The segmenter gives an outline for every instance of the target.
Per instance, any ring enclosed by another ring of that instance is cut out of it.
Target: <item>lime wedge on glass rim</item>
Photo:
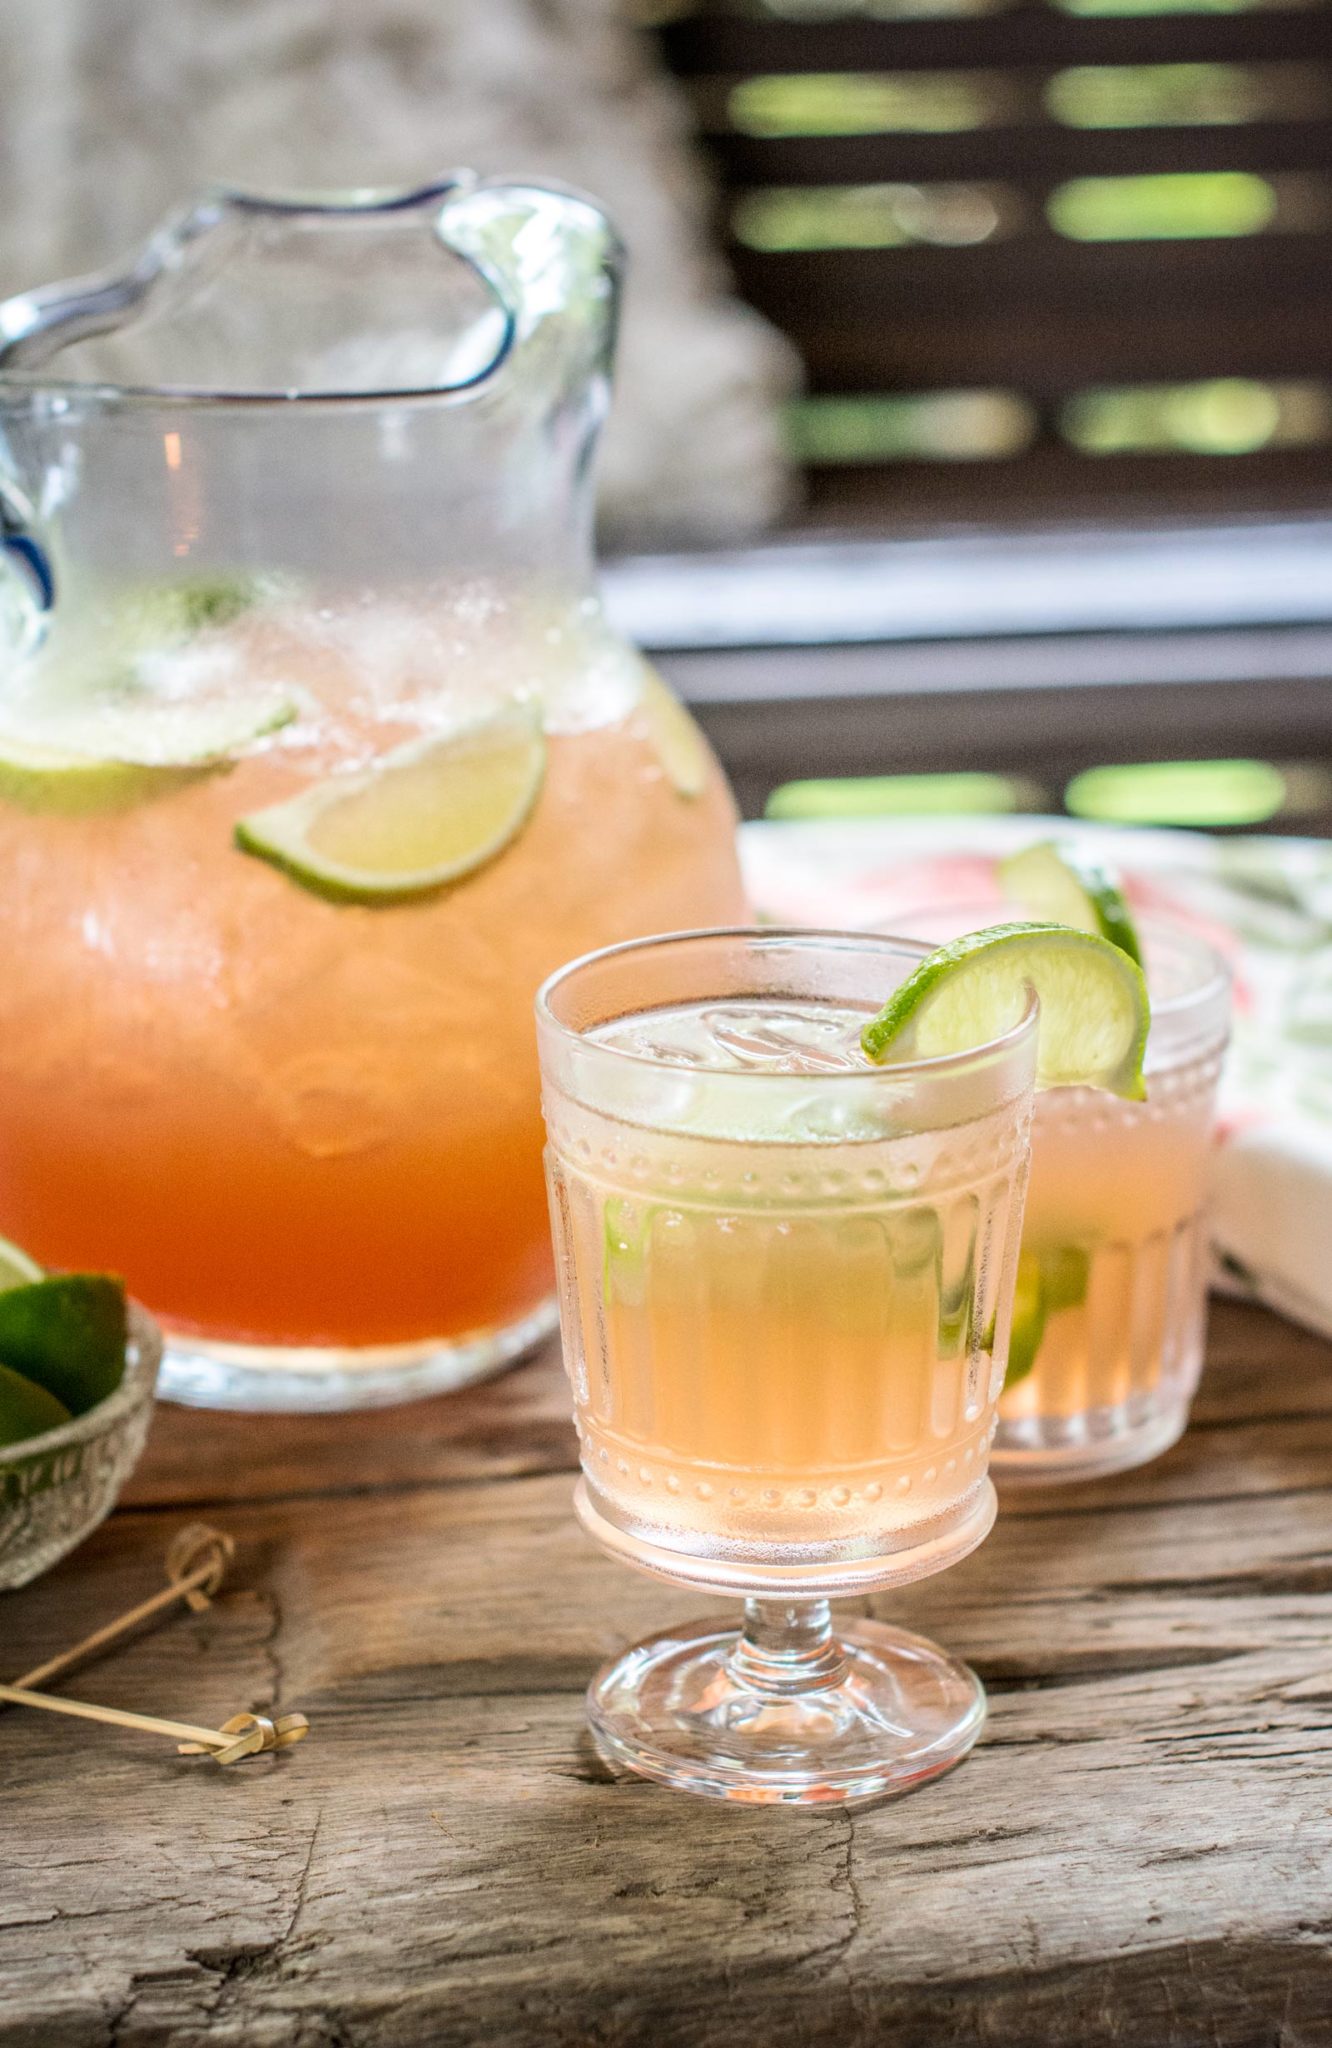
[[[1022,850],[1000,862],[997,874],[1007,896],[1029,917],[1055,921],[1106,938],[1141,966],[1142,953],[1134,921],[1120,883],[1110,869],[1069,842],[1043,841]]]
[[[291,799],[240,819],[234,834],[241,849],[266,859],[311,890],[343,902],[388,903],[425,893],[462,878],[502,851],[524,825],[540,792],[545,770],[545,741],[536,709],[512,703],[451,735],[414,741],[387,754],[365,772],[328,778]]]
[[[952,941],[921,960],[861,1034],[862,1049],[875,1064],[948,1056],[984,1045],[1020,1022],[1032,989],[1040,1000],[1036,1086],[1080,1085],[1098,1088],[1132,1101],[1145,1098],[1142,1067],[1149,1022],[1149,1003],[1142,970],[1124,951],[1101,936],[1054,923],[1010,923],[978,931]]]

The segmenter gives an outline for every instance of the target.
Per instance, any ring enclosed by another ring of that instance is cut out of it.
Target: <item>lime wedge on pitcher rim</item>
[[[513,703],[448,736],[411,742],[387,754],[366,772],[332,777],[283,802],[239,820],[235,837],[240,848],[268,860],[312,891],[343,901],[385,904],[425,893],[462,878],[502,851],[524,825],[540,792],[545,770],[545,741],[536,709]]]
[[[1041,841],[1001,861],[997,873],[1009,899],[1029,917],[1055,921],[1106,938],[1141,966],[1142,952],[1135,925],[1120,883],[1110,869],[1067,841]]]
[[[1145,1097],[1142,1068],[1149,1021],[1149,1002],[1141,967],[1107,939],[1054,923],[1012,923],[968,934],[927,955],[897,988],[881,1013],[864,1027],[860,1043],[874,1063],[943,1057],[983,1046],[1018,1025],[1033,990],[1039,999],[1037,1087],[1084,1084],[1134,1101]]]

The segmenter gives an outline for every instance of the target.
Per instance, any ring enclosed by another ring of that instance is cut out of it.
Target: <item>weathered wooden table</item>
[[[230,1588],[208,1614],[172,1622],[69,1684],[81,1696],[208,1721],[274,1702],[308,1711],[315,1732],[300,1750],[223,1771],[142,1738],[14,1710],[0,1716],[0,2045],[11,2048],[305,2048],[489,2043],[724,2048],[760,2044],[1212,2044],[1297,2048],[1332,2037],[1332,1350],[1249,1308],[1215,1309],[1210,1362],[1192,1431],[1164,1461],[1109,1484],[1010,1497],[984,1549],[954,1571],[875,1606],[937,1635],[974,1661],[989,1686],[993,1714],[981,1746],[957,1773],[896,1804],[800,1814],[701,1803],[605,1774],[583,1736],[581,1690],[598,1659],[703,1603],[610,1564],[580,1535],[568,1506],[574,1444],[554,1351],[489,1386],[420,1408],[321,1420],[240,1419],[164,1409],[125,1509],[46,1582],[0,1599],[1,1676],[24,1670],[153,1587],[173,1529],[203,1512],[239,1541]]]

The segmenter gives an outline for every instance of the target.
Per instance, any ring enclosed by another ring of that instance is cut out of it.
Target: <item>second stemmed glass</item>
[[[738,931],[679,935],[610,949],[565,967],[539,994],[538,1020],[563,1332],[583,1456],[578,1516],[608,1553],[672,1583],[746,1596],[741,1628],[703,1621],[641,1642],[600,1671],[588,1695],[593,1735],[611,1760],[665,1783],[708,1796],[791,1805],[861,1799],[904,1790],[958,1762],[984,1719],[984,1693],[971,1670],[926,1640],[869,1619],[833,1627],[829,1599],[905,1584],[954,1564],[986,1536],[995,1512],[987,1462],[1008,1339],[1035,1066],[1036,1004],[1001,1038],[957,1056],[874,1070],[859,1057],[857,1032],[926,949],[869,935]]]

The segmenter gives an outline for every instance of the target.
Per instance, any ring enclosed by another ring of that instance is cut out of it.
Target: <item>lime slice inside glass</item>
[[[1019,1258],[1015,1285],[1013,1311],[1007,1368],[1004,1386],[1005,1393],[1026,1378],[1034,1367],[1044,1333],[1047,1312],[1041,1264],[1037,1256],[1024,1253]]]
[[[14,1445],[58,1427],[71,1420],[70,1410],[46,1389],[5,1365],[0,1364],[0,1448]]]
[[[1062,923],[1104,937],[1141,966],[1142,954],[1138,935],[1121,885],[1111,870],[1069,842],[1043,841],[1024,849],[1000,862],[998,876],[1008,898],[1029,917]]]
[[[412,897],[462,878],[503,851],[524,825],[540,792],[545,770],[545,742],[535,710],[510,705],[454,735],[412,743],[387,754],[367,773],[329,778],[287,801],[239,820],[236,841],[244,850],[271,861],[303,885],[338,900],[376,903]]]
[[[1091,1254],[1081,1246],[1072,1245],[1019,1254],[1008,1364],[1004,1387],[1005,1392],[1026,1379],[1036,1365],[1049,1318],[1061,1311],[1081,1306],[1087,1295]]]
[[[1148,995],[1140,966],[1103,937],[1059,924],[1000,925],[956,939],[924,958],[862,1032],[861,1043],[868,1058],[875,1063],[944,1057],[986,1044],[1018,1025],[1033,989],[1039,999],[1037,1086],[1078,1085],[1096,1087],[1131,1100],[1145,1097],[1142,1066],[1149,1021]]]
[[[1084,1246],[1068,1245],[1048,1249],[1039,1255],[1043,1296],[1047,1312],[1053,1314],[1062,1310],[1080,1307],[1086,1300],[1090,1276],[1091,1254]]]

